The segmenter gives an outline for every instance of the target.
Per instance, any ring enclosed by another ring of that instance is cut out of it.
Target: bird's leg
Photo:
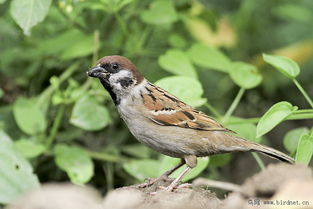
[[[197,160],[196,156],[192,155],[189,155],[184,157],[185,162],[187,165],[187,166],[179,176],[167,187],[163,189],[167,191],[172,191],[176,188],[178,184],[181,180],[192,168],[196,167],[197,163]]]
[[[174,190],[174,188],[176,188],[178,184],[181,180],[192,168],[191,169],[188,165],[183,171],[170,185],[163,190],[170,191]]]
[[[162,179],[168,178],[169,174],[170,175],[179,168],[185,164],[185,160],[183,159],[181,159],[180,163],[176,165],[176,166],[162,174],[160,177],[156,178],[151,178],[147,180],[149,181],[138,185],[138,186],[136,187],[141,188],[147,187],[152,185],[156,182]]]

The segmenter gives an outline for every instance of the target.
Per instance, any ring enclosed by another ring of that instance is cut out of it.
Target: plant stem
[[[64,115],[65,105],[60,105],[59,107],[55,118],[51,129],[50,132],[49,137],[48,135],[46,146],[48,150],[49,150],[56,136],[58,129],[60,126],[62,119],[63,113]]]
[[[98,59],[98,53],[100,46],[100,34],[98,29],[94,31],[94,41],[93,52],[92,61],[92,65],[94,65]]]
[[[88,29],[84,27],[84,26],[70,18],[63,10],[63,9],[58,6],[60,5],[55,4],[57,5],[55,5],[60,14],[73,26],[80,30],[84,32],[87,32],[88,30]],[[58,1],[53,1],[56,2]]]
[[[294,120],[309,119],[313,119],[313,113],[303,113],[299,114],[293,114],[287,117],[285,120]]]
[[[257,153],[253,152],[250,154],[252,154],[256,161],[258,165],[261,169],[262,170],[266,169],[265,168],[265,166],[262,160]]]
[[[109,155],[109,154],[101,152],[98,152],[85,149],[87,148],[81,147],[82,148],[83,148],[90,157],[94,159],[103,161],[112,162],[124,162],[128,160],[126,159],[121,157]]]
[[[296,120],[309,119],[313,119],[313,111],[311,110],[299,110],[293,113],[293,114],[288,116],[285,120]],[[256,118],[240,119],[236,119],[226,123],[227,124],[236,124],[253,123],[259,123],[257,122],[261,119],[258,117],[254,117]]]
[[[298,114],[309,113],[313,113],[313,109],[301,109],[300,110],[296,110],[296,111],[292,113],[294,114]]]
[[[239,103],[245,91],[245,89],[244,88],[240,88],[240,89],[231,105],[224,116],[222,120],[222,122],[227,122],[229,118],[232,114],[234,110],[235,110]]]
[[[220,118],[221,116],[221,115],[212,105],[207,102],[203,105],[206,107],[210,110],[213,115],[214,113],[214,116]]]
[[[128,34],[127,28],[125,23],[122,19],[119,13],[118,12],[114,12],[114,15],[120,26],[124,35],[127,36]]]
[[[61,74],[59,78],[59,82],[60,84],[62,83],[72,75],[72,73],[76,71],[80,65],[80,62],[76,62],[71,65]],[[47,101],[51,95],[55,90],[54,86],[51,85],[43,91],[40,95],[38,99],[37,104],[39,107]]]
[[[306,92],[302,87],[299,82],[295,79],[293,79],[293,81],[294,83],[303,95],[308,103],[309,103],[312,108],[313,108],[313,102]]]

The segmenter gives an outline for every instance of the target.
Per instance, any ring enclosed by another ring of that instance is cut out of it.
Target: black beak
[[[88,76],[98,78],[106,78],[109,73],[109,72],[104,69],[105,68],[98,66],[94,66],[96,67],[91,68],[87,73]]]

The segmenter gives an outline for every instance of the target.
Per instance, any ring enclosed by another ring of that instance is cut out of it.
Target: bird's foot
[[[158,181],[163,180],[168,181],[172,181],[174,180],[165,175],[163,175],[157,178],[148,178],[147,177],[146,182],[143,183],[136,186],[138,188],[143,188],[148,187],[152,185]]]
[[[135,186],[138,188],[143,188],[148,187],[154,184],[158,179],[159,178],[148,178],[147,177],[146,182],[143,183]]]
[[[191,188],[192,186],[192,184],[187,183],[183,183],[185,184],[175,185],[170,184],[170,185],[166,187],[162,186],[158,187],[161,191],[168,191],[170,192],[175,190],[176,189],[187,188]]]
[[[171,192],[177,189],[186,188],[191,188],[192,186],[192,184],[187,183],[183,183],[185,184],[175,185],[170,184],[170,185],[166,187],[164,186],[160,186],[158,187],[158,191],[147,193],[151,195],[155,195],[159,192],[168,191],[166,192]]]

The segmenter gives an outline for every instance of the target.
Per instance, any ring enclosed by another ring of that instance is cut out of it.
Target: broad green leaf
[[[67,173],[72,183],[81,185],[86,183],[91,179],[94,174],[94,167],[93,163],[91,159],[84,150],[78,147],[70,146],[59,144],[55,146],[54,151],[55,157],[55,161],[58,167],[63,170]]]
[[[144,11],[141,13],[141,17],[142,21],[146,22],[146,23],[159,25],[160,24],[167,24],[175,22],[178,18],[175,8],[172,1],[168,0],[157,0],[151,2],[150,7],[149,9]]]
[[[219,167],[226,165],[229,163],[232,157],[233,156],[229,153],[224,153],[226,154],[222,154],[214,155],[210,156],[210,166],[214,166]]]
[[[192,106],[197,107],[202,105],[206,102],[206,98],[202,98],[203,90],[200,82],[194,78],[190,78],[182,76],[169,76],[171,77],[166,77],[161,79],[156,82],[156,86],[157,85],[171,93],[183,101]]]
[[[191,48],[188,52],[189,56],[194,63],[202,67],[217,70],[223,72],[227,72],[229,71],[231,67],[231,63],[230,59],[223,54],[219,49],[211,47],[205,46],[207,45],[196,43],[198,44],[193,44]]]
[[[263,54],[263,60],[273,66],[283,74],[288,77],[292,79],[296,77],[297,77],[300,72],[300,69],[297,63],[291,59],[286,57],[281,56],[277,56],[265,54]]]
[[[253,88],[257,86],[261,83],[262,79],[262,75],[260,74],[255,66],[246,63],[240,62],[235,62],[237,63],[233,63],[231,68],[229,72],[232,79],[237,85],[243,88],[248,89]]]
[[[284,20],[290,21],[294,20],[297,21],[301,21],[304,23],[312,20],[312,11],[310,7],[306,7],[300,4],[283,4],[278,7],[274,7],[276,8],[272,10],[273,14],[275,14],[281,18],[286,19]]]
[[[143,159],[141,160],[134,160],[124,163],[123,164],[123,169],[128,173],[140,181],[143,181],[147,178],[157,178],[159,174],[159,170],[160,162],[156,160],[147,159]]]
[[[197,166],[189,171],[186,176],[181,180],[184,182],[185,182],[196,177],[208,166],[209,162],[209,157],[203,157],[197,159]],[[169,156],[164,156],[160,164],[159,165],[159,172],[160,172],[158,176],[162,175],[165,172],[176,166],[180,161],[181,160],[177,158],[167,157]],[[179,175],[186,167],[187,166],[182,166],[182,167],[176,170],[171,176],[171,177],[175,178],[179,176]]]
[[[4,133],[4,131],[0,129],[0,139],[1,145],[3,143],[4,144],[8,144],[12,143],[10,138],[6,133],[5,131]]]
[[[71,51],[73,51],[73,47],[75,50],[76,45],[80,46],[81,45],[85,45],[79,42],[84,41],[86,41],[90,43],[91,36],[89,36],[80,31],[76,29],[71,29],[52,37],[50,37],[41,41],[38,47],[38,51],[43,54],[47,56],[58,56],[63,55],[64,57],[64,52],[66,56],[67,56],[71,55]],[[91,44],[88,49],[85,49],[87,52],[93,49],[94,44]]]
[[[149,157],[151,153],[151,149],[148,148],[148,147],[141,144],[136,144],[134,145],[127,145],[122,147],[122,151],[132,156],[139,158],[149,158]]]
[[[168,39],[168,43],[174,48],[185,48],[187,44],[187,43],[183,36],[182,36],[178,34],[174,33],[175,34],[171,34]]]
[[[94,39],[92,35],[88,36],[85,36],[76,43],[68,47],[63,51],[61,55],[61,59],[66,59],[64,60],[76,58],[78,57],[82,57],[86,56],[90,54],[95,50],[98,50],[93,47],[94,45]]]
[[[45,146],[41,144],[35,142],[30,139],[21,139],[19,140],[14,142],[15,149],[16,148],[24,157],[28,158],[32,158],[38,156],[44,152],[45,150]]]
[[[89,131],[99,130],[103,128],[108,125],[111,121],[111,119],[108,111],[105,107],[98,104],[95,98],[88,95],[83,97],[75,103],[70,120],[71,123],[76,126],[85,130],[91,130]]]
[[[4,94],[4,92],[0,87],[0,98],[2,98]]]
[[[302,136],[299,141],[298,145],[295,159],[297,163],[301,163],[307,165],[309,164],[311,160],[313,155],[313,132],[311,131],[312,133],[303,135]]]
[[[35,101],[36,100],[19,97],[15,102],[13,108],[13,112],[15,120],[20,129],[24,132],[28,134],[32,135],[44,132],[47,126],[47,122],[43,113],[37,106]]]
[[[49,10],[51,2],[51,0],[12,0],[11,5],[11,14],[14,19],[19,26],[23,29],[24,34],[29,35],[30,35],[31,28],[36,25],[40,22],[43,21],[47,14]]]
[[[102,5],[103,9],[108,12],[111,13],[115,13],[117,12],[124,7],[134,1],[135,0],[101,0],[98,4]],[[93,2],[91,1],[92,4],[94,4],[98,2]],[[89,7],[90,6],[86,7],[89,8]]]
[[[227,125],[227,129],[228,128],[236,132],[238,135],[239,136],[245,139],[259,143],[260,142],[262,138],[260,137],[256,137],[256,129],[257,131],[256,125],[255,125],[251,123],[241,123],[239,124],[233,124]]]
[[[264,114],[260,120],[257,125],[257,137],[260,137],[265,134],[271,130],[280,123],[287,117],[297,110],[297,107],[290,104],[290,103],[284,101],[275,104]]]
[[[147,178],[156,178],[160,176],[165,172],[176,166],[180,161],[180,159],[176,158],[172,158],[167,156],[163,156],[160,162],[160,160],[149,160],[151,159],[134,160],[130,161],[123,164],[123,168],[131,175],[137,179],[141,181],[143,181]],[[198,162],[197,167],[193,168],[184,178],[183,181],[187,181],[197,176],[207,167],[209,162],[209,158],[207,157],[203,157],[205,158],[198,158]],[[181,166],[183,167],[179,169],[172,174],[171,177],[175,178],[182,172],[185,167],[186,166]]]
[[[167,71],[177,75],[181,75],[183,76],[197,78],[196,70],[190,61],[187,55],[184,51],[172,49],[167,51],[166,52],[166,53],[160,56],[158,60],[160,66]]]
[[[299,141],[300,138],[305,134],[309,132],[309,129],[305,127],[301,127],[292,130],[288,132],[287,133],[284,137],[283,142],[284,146],[290,153],[294,153],[296,151]]]
[[[19,197],[23,194],[35,188],[39,187],[39,182],[37,176],[33,172],[33,170],[30,164],[15,148],[11,140],[7,134],[1,130],[0,131],[0,166],[0,203],[5,204],[10,203]]]

